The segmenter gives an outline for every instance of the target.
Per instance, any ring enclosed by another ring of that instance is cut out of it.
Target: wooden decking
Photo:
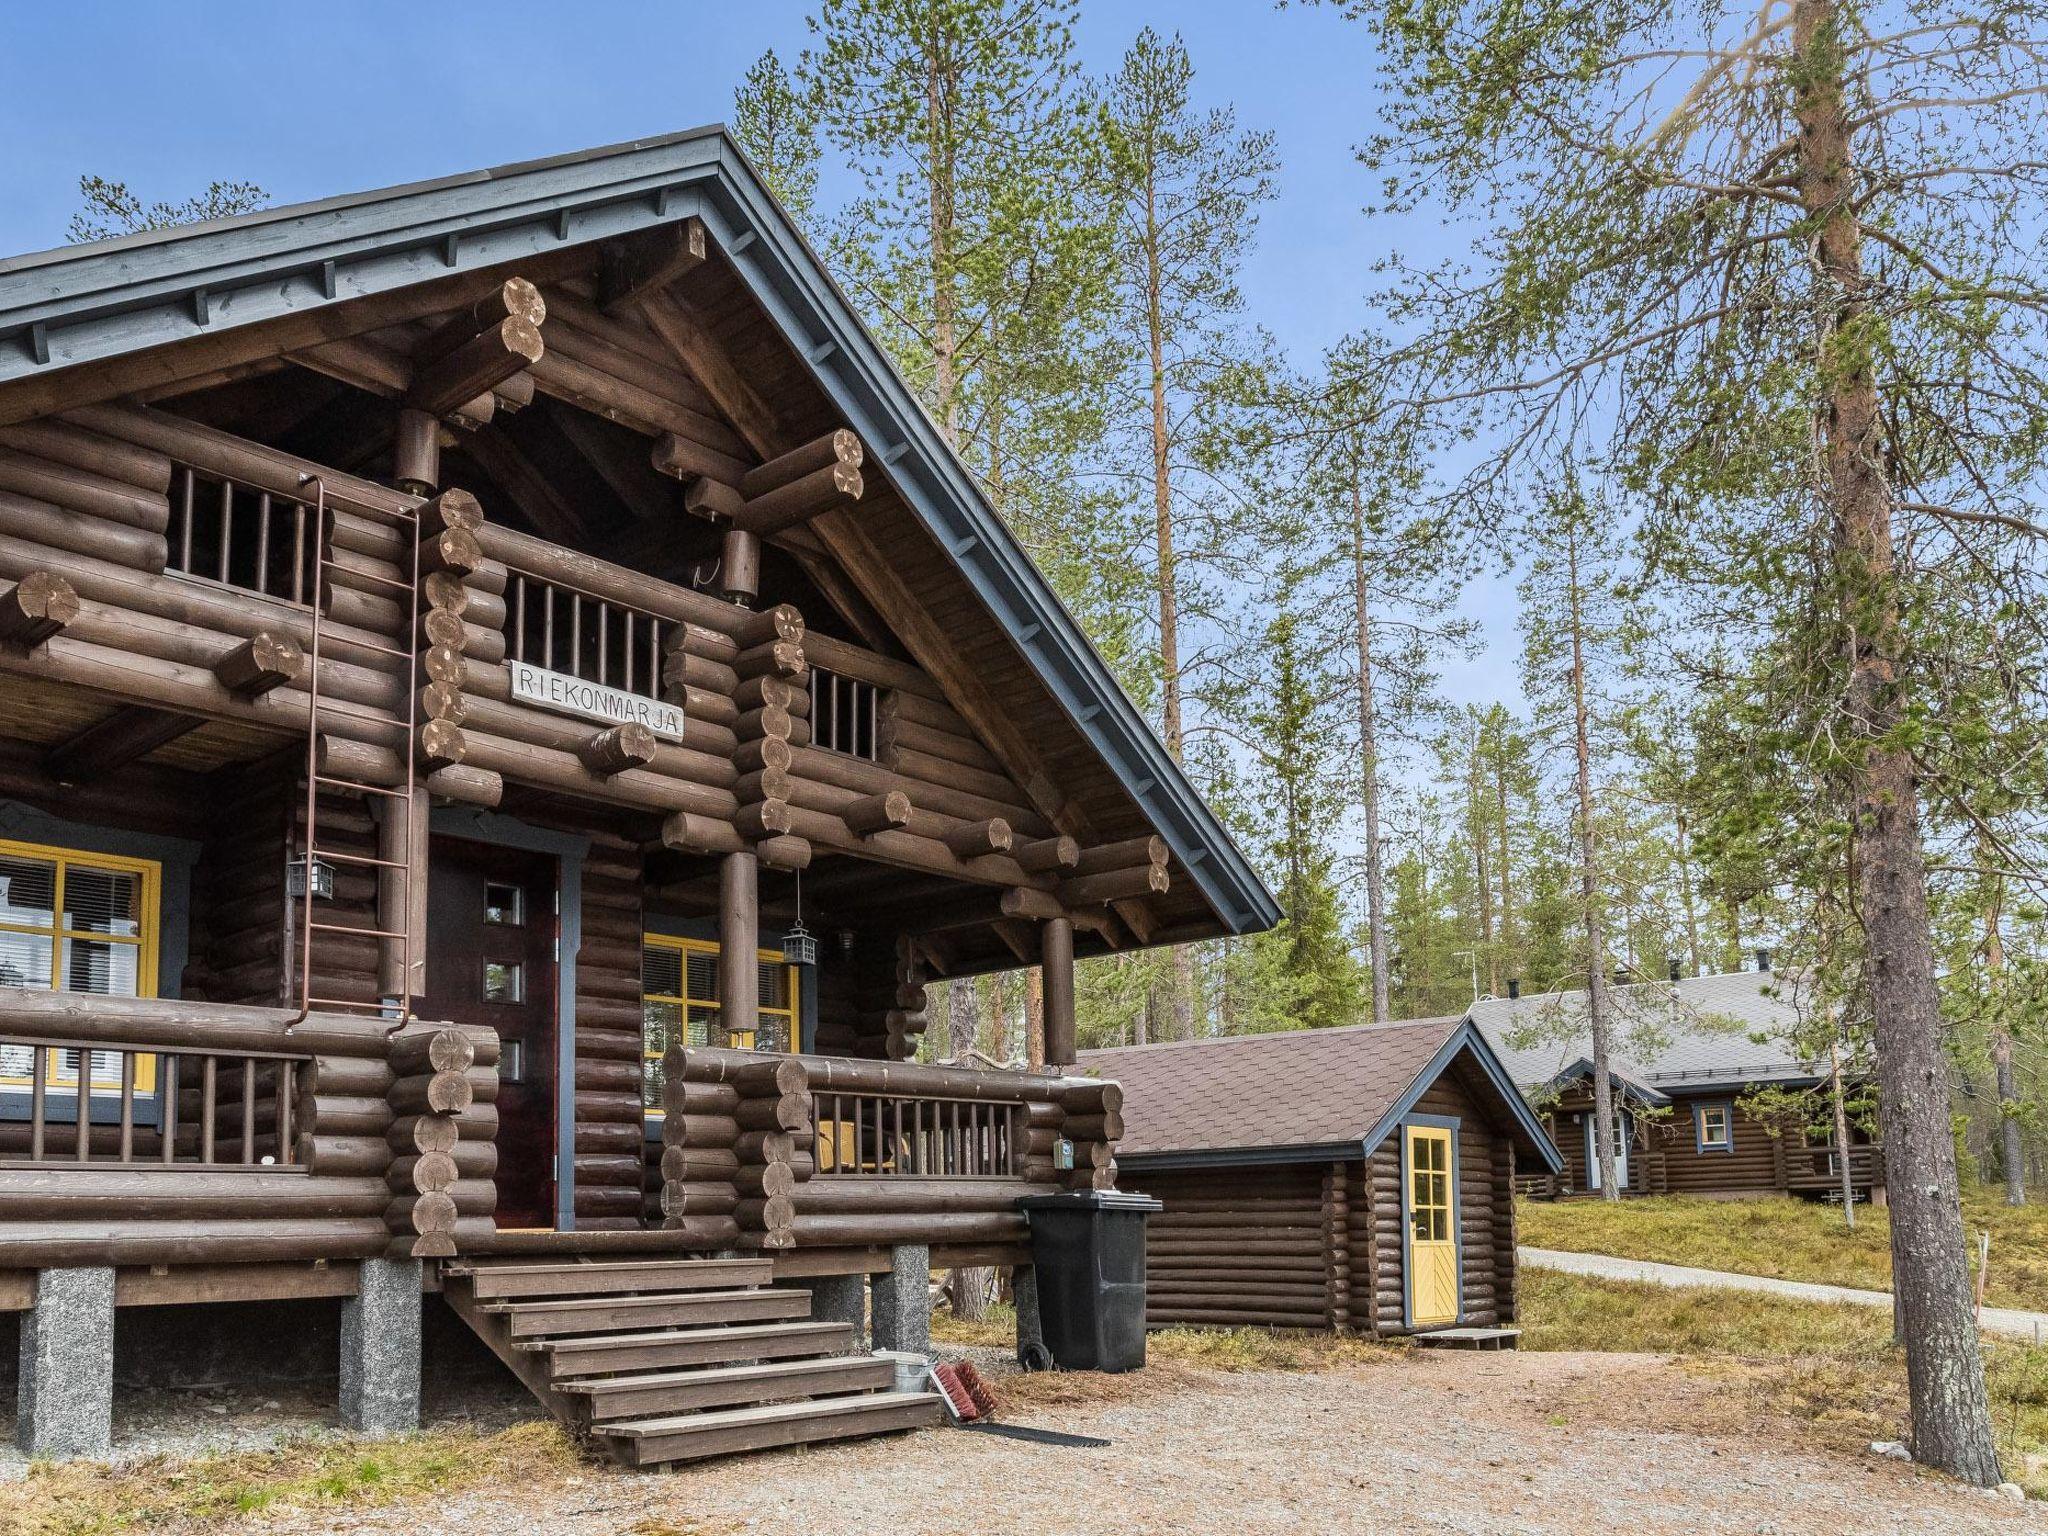
[[[775,1272],[771,1259],[623,1258],[530,1261],[516,1258],[454,1260],[442,1268],[443,1291],[455,1311],[563,1424],[588,1435],[624,1465],[644,1467],[759,1449],[889,1432],[937,1423],[942,1406],[931,1392],[896,1392],[894,1361],[852,1352],[855,1332],[851,1323],[813,1321],[807,1289],[769,1288]]]

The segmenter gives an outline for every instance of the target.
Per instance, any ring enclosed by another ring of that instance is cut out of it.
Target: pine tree
[[[238,215],[267,206],[270,194],[251,182],[212,181],[204,193],[175,204],[161,201],[145,205],[125,184],[93,175],[80,176],[78,187],[83,206],[70,220],[66,238],[71,243],[82,243]]]
[[[815,90],[801,86],[788,72],[772,48],[750,66],[735,94],[732,134],[783,208],[801,225],[808,225],[815,210],[821,163],[818,139],[821,117]]]

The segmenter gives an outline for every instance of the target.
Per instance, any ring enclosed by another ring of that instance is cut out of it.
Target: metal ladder
[[[392,657],[403,686],[406,707],[399,715],[322,696],[321,683],[323,636],[330,596],[329,574],[337,565],[327,488],[321,475],[303,474],[299,485],[315,492],[308,726],[304,780],[306,796],[297,854],[302,892],[296,912],[299,1008],[294,1025],[318,1009],[377,1014],[389,1018],[395,1031],[412,1017],[415,969],[413,903],[415,870],[424,851],[413,846],[417,830],[411,811],[416,784],[414,745],[417,733],[420,547],[417,505],[397,513],[353,505],[351,513],[383,517],[400,537],[401,551],[410,550],[409,580],[357,570],[354,579],[389,588],[400,605],[403,643],[396,647],[358,639],[353,645]],[[315,932],[344,934],[401,946],[399,994],[369,1002],[315,994],[312,945]],[[398,784],[373,783],[323,768],[320,749],[323,719],[338,713],[373,725],[403,721],[404,737],[398,752],[400,771]],[[386,858],[387,839],[373,856],[324,844],[319,834],[319,798],[323,788],[359,794],[382,806],[382,817],[397,817],[404,830],[400,856]],[[318,920],[314,914],[314,870],[317,862],[376,870],[379,880],[377,926]],[[386,927],[394,908],[398,926]]]

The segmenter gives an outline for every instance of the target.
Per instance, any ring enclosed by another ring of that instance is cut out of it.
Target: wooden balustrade
[[[1841,1176],[1837,1150],[1832,1146],[1792,1146],[1787,1149],[1786,1189],[1801,1192],[1829,1192],[1840,1190]],[[1849,1169],[1853,1185],[1859,1189],[1866,1189],[1884,1182],[1882,1148],[1879,1144],[1851,1145],[1849,1152]]]
[[[0,1096],[17,1101],[0,1120],[0,1166],[112,1166],[142,1168],[297,1168],[298,1096],[310,1057],[266,1052],[167,1050],[155,1046],[111,1041],[82,1045],[53,1038],[0,1036]]]
[[[309,601],[316,539],[313,504],[187,464],[173,462],[166,570],[301,605]]]
[[[901,1178],[1021,1178],[1017,1157],[1020,1107],[971,1099],[856,1093],[817,1094],[815,1178],[874,1176]]]
[[[654,613],[556,580],[508,565],[505,632],[508,659],[646,697],[660,696],[666,622]]]

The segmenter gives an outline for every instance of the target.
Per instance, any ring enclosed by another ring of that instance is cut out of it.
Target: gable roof
[[[1795,977],[1773,972],[1744,972],[1622,985],[1613,989],[1618,1025],[1609,1055],[1611,1072],[1620,1083],[1655,1104],[1676,1093],[1723,1090],[1755,1083],[1812,1081],[1822,1074],[1818,1063],[1801,1059],[1788,1040],[1805,1020],[1797,1003]],[[1475,1003],[1468,1014],[1493,1046],[1512,1078],[1527,1093],[1591,1075],[1584,992],[1558,992],[1514,999],[1488,998]]]
[[[1556,1171],[1563,1166],[1559,1155],[1481,1033],[1456,1016],[1389,1025],[1371,1025],[1228,1037],[1081,1052],[1080,1064],[1121,1086],[1126,1134],[1117,1149],[1118,1161],[1135,1167],[1303,1161],[1369,1157],[1436,1080],[1455,1063],[1469,1064],[1466,1082],[1482,1084],[1517,1134],[1517,1144]]]
[[[1268,929],[1280,918],[1277,902],[1147,724],[980,490],[806,242],[720,125],[686,132],[0,261],[0,421],[36,414],[41,380],[278,321],[312,325],[336,306],[698,217],[752,296],[803,356],[815,383],[878,457],[898,493],[1021,654],[1069,722],[1111,771],[1198,889],[1222,933]]]

